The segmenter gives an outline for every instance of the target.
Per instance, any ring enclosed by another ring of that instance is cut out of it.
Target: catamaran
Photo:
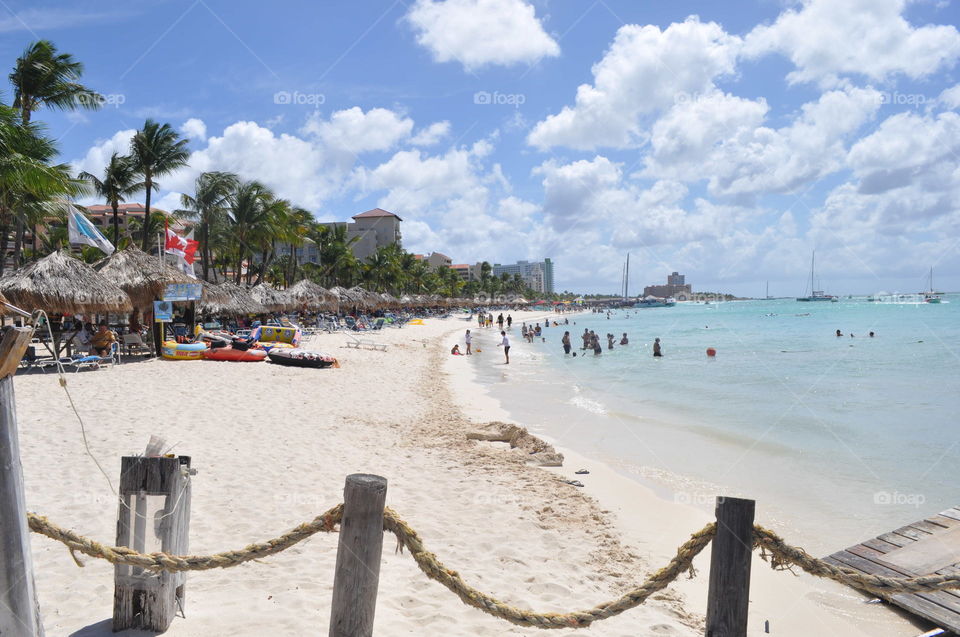
[[[837,302],[838,300],[836,296],[826,294],[821,290],[815,290],[815,251],[813,251],[811,259],[811,267],[810,286],[811,292],[810,296],[799,297],[795,300],[802,302]]]
[[[942,293],[934,291],[932,267],[931,266],[929,274],[929,287],[928,291],[922,292],[924,303],[941,303],[941,295]]]

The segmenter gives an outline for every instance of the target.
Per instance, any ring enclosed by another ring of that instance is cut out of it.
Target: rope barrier
[[[542,613],[514,607],[468,585],[456,571],[448,568],[432,553],[426,549],[418,533],[389,506],[384,512],[384,530],[397,537],[399,551],[407,550],[423,573],[451,591],[465,604],[517,625],[546,629],[581,628],[601,620],[613,617],[642,604],[653,594],[663,589],[685,572],[694,577],[693,559],[715,538],[716,526],[713,522],[694,533],[682,544],[668,564],[650,575],[637,587],[618,598],[585,610],[562,613]],[[30,530],[67,545],[78,566],[83,566],[76,553],[118,564],[135,566],[154,571],[198,571],[231,567],[279,553],[320,532],[333,532],[342,518],[343,504],[338,504],[315,518],[275,538],[239,549],[212,554],[179,556],[162,553],[142,553],[127,547],[107,546],[59,526],[41,515],[27,514]],[[809,555],[801,548],[789,545],[775,533],[759,525],[754,526],[754,547],[761,549],[761,557],[769,560],[774,569],[785,570],[795,566],[812,575],[833,580],[855,588],[886,596],[899,593],[917,593],[960,588],[960,574],[894,578],[860,573],[852,569],[839,567]]]

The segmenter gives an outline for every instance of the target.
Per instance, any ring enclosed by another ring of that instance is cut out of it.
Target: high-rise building
[[[689,300],[692,294],[692,286],[685,283],[685,275],[678,274],[676,271],[667,276],[667,285],[659,285],[645,286],[643,296],[652,296],[660,298],[666,298],[671,297],[679,301],[684,301]]]
[[[675,271],[671,274],[667,276],[667,284],[670,285],[683,286],[685,283],[685,275],[680,274]]]
[[[541,262],[530,262],[522,260],[514,264],[494,264],[492,275],[498,277],[505,273],[512,277],[518,273],[529,288],[542,293],[554,293],[554,282],[553,263],[550,258],[546,258]]]

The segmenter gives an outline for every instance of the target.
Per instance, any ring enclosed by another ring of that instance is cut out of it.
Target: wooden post
[[[716,507],[716,534],[712,543],[706,621],[706,637],[745,637],[747,633],[755,501],[728,497],[718,497]]]
[[[40,637],[44,635],[34,583],[22,468],[20,456],[13,376],[33,334],[32,328],[12,328],[5,333],[0,348],[0,636]]]
[[[368,474],[352,474],[346,477],[343,515],[340,528],[331,610],[329,637],[372,637],[378,585],[380,564],[383,541],[383,515],[387,486],[386,478]]]
[[[182,555],[188,553],[188,534],[190,515],[190,458],[185,456],[175,457],[126,457],[121,458],[120,498],[117,528],[117,545],[131,547],[141,552],[163,552]],[[168,629],[178,609],[184,609],[186,573],[149,572],[142,568],[117,564],[115,568],[115,592],[113,622],[113,631],[134,628],[162,632]]]

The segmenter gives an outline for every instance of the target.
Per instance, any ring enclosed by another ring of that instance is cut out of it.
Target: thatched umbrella
[[[57,251],[12,273],[0,280],[0,291],[11,303],[29,311],[41,309],[47,312],[66,315],[79,314],[87,315],[129,312],[132,308],[131,300],[127,293],[109,279],[86,264],[61,251]]]
[[[201,312],[214,315],[237,316],[251,314],[263,314],[268,312],[267,308],[250,296],[246,290],[229,281],[218,285],[204,284],[203,293],[200,305]]]
[[[315,309],[335,311],[339,303],[339,296],[308,279],[303,279],[286,290],[298,304],[308,309]]]
[[[161,299],[168,284],[186,284],[199,282],[181,271],[171,266],[159,258],[145,253],[132,245],[121,251],[117,251],[93,265],[95,270],[125,291],[129,296],[134,306],[141,310],[152,308],[153,301]]]
[[[287,292],[280,291],[265,283],[260,283],[249,290],[250,296],[272,312],[284,311],[296,307],[297,303]]]

